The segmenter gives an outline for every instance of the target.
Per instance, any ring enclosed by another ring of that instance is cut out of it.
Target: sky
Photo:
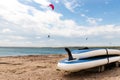
[[[10,46],[31,47],[54,47],[75,46],[120,46],[120,35],[120,7],[119,2],[120,4],[120,0],[0,0],[0,46]],[[49,7],[49,3],[54,5],[54,10],[53,10]],[[49,35],[50,37],[47,36]]]

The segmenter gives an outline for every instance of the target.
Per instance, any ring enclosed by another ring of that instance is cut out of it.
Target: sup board
[[[114,62],[116,62],[120,60],[120,56],[117,56],[109,57],[109,62],[107,57],[108,56],[104,57],[101,57],[97,58],[99,57],[95,58],[96,57],[92,58],[86,58],[78,59],[70,60],[66,59],[59,61],[57,67],[58,65],[58,69],[71,72],[76,72],[82,70],[91,68],[103,65],[108,64]]]
[[[120,50],[110,49],[91,49],[75,50],[71,52],[68,48],[65,48],[65,50],[66,50],[68,54],[68,58],[63,60],[59,61],[57,67],[58,65],[58,69],[71,72],[74,72],[86,69],[95,67],[100,66],[114,62],[116,62],[120,61]]]
[[[108,55],[120,55],[120,50],[116,49],[101,49],[97,48],[95,49],[87,49],[79,50],[75,50],[71,51],[73,58],[86,58],[95,56]]]

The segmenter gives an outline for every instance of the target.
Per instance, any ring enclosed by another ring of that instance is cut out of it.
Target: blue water
[[[0,47],[0,56],[18,56],[31,55],[41,55],[54,54],[67,54],[67,52],[63,49],[65,48],[52,48],[46,47],[42,48],[34,47]],[[72,51],[79,48],[72,47],[74,48],[68,48]]]
[[[64,48],[38,48],[32,47],[34,48],[30,47],[0,47],[0,56],[16,56],[29,55],[40,55],[53,54],[66,54],[66,50],[65,52]]]

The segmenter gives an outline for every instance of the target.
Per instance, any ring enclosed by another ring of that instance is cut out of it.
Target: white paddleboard
[[[109,57],[109,62],[107,57],[93,58],[88,58],[80,59],[70,60],[70,61],[67,59],[66,59],[59,61],[57,67],[58,65],[58,69],[71,72],[74,72],[86,69],[95,67],[107,64],[118,61],[120,60],[120,56],[116,56],[112,57]]]
[[[85,58],[97,56],[106,55],[120,55],[120,50],[116,49],[101,49],[95,48],[97,49],[87,49],[79,50],[75,50],[71,51],[73,58]]]

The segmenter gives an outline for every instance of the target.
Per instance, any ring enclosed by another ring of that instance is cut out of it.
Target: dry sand
[[[1,57],[0,60],[0,80],[120,80],[120,68],[118,67],[108,70],[105,71],[100,73],[93,71],[95,70],[82,71],[74,73],[67,72],[61,71],[57,69],[57,62],[62,59],[66,57],[66,55],[40,55],[38,56],[25,56],[9,57]]]

